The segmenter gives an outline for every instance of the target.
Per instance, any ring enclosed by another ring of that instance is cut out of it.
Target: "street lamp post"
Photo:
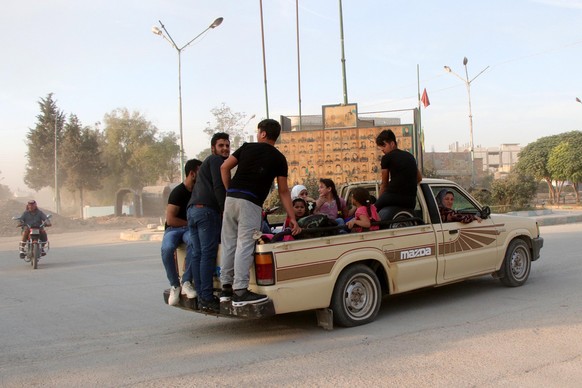
[[[342,0],[339,0],[339,8],[340,28],[340,32],[341,54],[342,72],[343,94],[343,101],[344,105],[348,104],[347,84],[346,77],[346,67],[345,63],[346,61],[345,57],[344,44],[343,16]]]
[[[181,179],[183,182],[185,178],[184,165],[184,156],[183,133],[182,106],[181,77],[181,52],[198,38],[210,29],[213,29],[219,26],[223,21],[223,17],[216,18],[212,24],[199,34],[181,47],[178,47],[161,21],[159,21],[160,25],[163,30],[163,32],[156,26],[152,27],[152,31],[153,33],[162,37],[178,52],[178,75],[179,107],[179,125],[180,147],[179,153],[180,161],[180,169]]]
[[[449,66],[444,66],[445,71],[450,73],[454,75],[460,79],[464,82],[467,88],[468,97],[469,115],[470,141],[471,170],[471,185],[475,187],[475,179],[474,156],[473,127],[472,113],[471,104],[471,99],[470,88],[471,84],[475,79],[489,68],[488,66],[476,75],[474,78],[470,79],[469,78],[467,66],[468,61],[467,57],[464,56],[463,63],[465,70],[465,79],[453,71]]]
[[[58,153],[57,148],[58,144],[57,140],[58,132],[58,112],[55,112],[54,140],[54,173],[55,195],[55,212],[60,215],[60,195],[58,185]]]

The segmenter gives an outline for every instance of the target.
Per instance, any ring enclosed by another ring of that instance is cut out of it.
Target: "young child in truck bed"
[[[356,208],[354,218],[346,223],[347,227],[353,232],[361,232],[365,230],[379,230],[379,225],[371,226],[371,221],[380,221],[376,208],[371,202],[370,193],[364,188],[358,187],[353,190],[352,195],[352,203]]]
[[[308,206],[306,202],[303,198],[299,197],[298,197],[292,200],[292,202],[296,219],[297,220],[304,217],[309,214],[308,213]],[[282,228],[285,229],[289,227],[289,217],[287,217]]]

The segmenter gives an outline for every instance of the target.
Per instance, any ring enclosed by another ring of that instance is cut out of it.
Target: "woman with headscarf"
[[[307,211],[306,215],[312,214],[315,207],[316,200],[310,197],[307,190],[306,186],[302,185],[295,185],[291,191],[291,199],[294,200],[297,198],[302,198],[306,202],[307,206]]]
[[[447,189],[442,189],[437,195],[436,199],[440,214],[442,222],[454,222],[469,223],[476,220],[476,221],[481,222],[481,218],[473,214],[466,214],[460,213],[452,209],[453,204],[454,200],[454,193]]]

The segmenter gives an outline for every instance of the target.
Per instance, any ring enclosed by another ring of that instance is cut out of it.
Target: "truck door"
[[[497,241],[498,231],[490,218],[479,222],[475,220],[467,223],[456,221],[441,220],[440,224],[434,225],[436,231],[443,235],[438,244],[439,278],[438,283],[448,282],[476,275],[493,271],[498,261],[497,248]],[[474,200],[457,186],[450,185],[446,186],[440,185],[430,187],[436,199],[440,193],[450,193],[454,198],[451,208],[456,214],[463,215],[471,214],[478,215],[479,210]],[[460,216],[454,215],[452,219]]]

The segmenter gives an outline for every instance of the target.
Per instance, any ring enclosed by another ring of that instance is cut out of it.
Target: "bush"
[[[496,180],[492,183],[491,194],[492,199],[495,205],[508,206],[514,209],[520,209],[528,207],[535,195],[537,190],[537,183],[533,177],[523,175],[513,172],[508,175],[506,179],[502,179]]]

